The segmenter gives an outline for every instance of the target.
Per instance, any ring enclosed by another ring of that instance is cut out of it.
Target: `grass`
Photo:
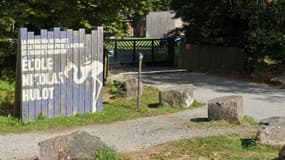
[[[106,148],[101,149],[96,152],[94,156],[94,160],[132,160],[131,158],[125,155],[119,153],[113,149],[109,147],[104,147]]]
[[[63,117],[52,119],[47,119],[43,116],[39,116],[35,122],[28,122],[26,123],[18,120],[11,116],[0,116],[0,133],[15,133],[33,131],[38,131],[55,130],[73,127],[77,126],[81,126],[95,124],[110,123],[116,121],[120,121],[151,116],[153,116],[172,113],[184,110],[180,108],[162,107],[157,105],[154,107],[148,107],[154,104],[158,104],[158,100],[159,94],[158,90],[151,88],[145,88],[144,93],[141,99],[141,109],[136,109],[136,100],[127,100],[124,98],[116,98],[112,100],[107,104],[104,104],[104,108],[103,112],[97,113],[89,113],[67,117]],[[204,104],[195,102],[192,108],[200,107]]]
[[[240,124],[233,122],[229,122],[224,120],[214,121],[208,121],[208,119],[206,118],[196,119],[192,119],[186,126],[189,128],[222,128],[222,127],[226,128],[241,127],[245,127],[243,128],[249,127],[253,129],[257,129],[259,125],[255,120],[249,117],[245,116]]]
[[[189,139],[172,142],[153,147],[135,154],[128,154],[136,159],[167,159],[182,158],[191,160],[202,159],[225,160],[271,160],[278,157],[278,153],[281,148],[280,146],[267,146],[259,144],[253,139],[242,139],[238,136],[231,135],[233,136],[213,136],[202,138]]]
[[[107,147],[104,148],[96,152],[94,156],[94,160],[120,160],[122,156],[117,152],[111,148]]]

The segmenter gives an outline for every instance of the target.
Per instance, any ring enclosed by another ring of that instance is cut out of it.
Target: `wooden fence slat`
[[[84,80],[82,82],[79,86],[79,113],[84,113],[85,109],[85,90],[88,73],[88,64],[85,63],[89,60],[87,60],[85,54],[85,46],[79,48],[79,64],[78,66],[80,74],[79,78]],[[85,29],[79,29],[79,43],[81,44],[85,44]],[[92,68],[90,67],[89,67],[90,69]],[[86,74],[86,78],[85,76]],[[84,65],[86,66],[83,66]]]
[[[73,85],[73,100],[72,98],[73,106],[73,115],[79,113],[79,100],[80,96],[79,91],[79,84],[77,84],[77,82],[73,81],[79,77],[80,77],[79,72],[80,72],[79,60],[79,48],[73,48],[73,65],[77,68],[76,72],[74,69],[73,71],[73,75],[72,79]],[[79,31],[73,31],[73,43],[79,43]],[[73,77],[77,77],[74,80],[73,78]]]
[[[103,46],[103,39],[104,41],[103,32],[103,27],[97,27],[98,37],[98,45],[96,46],[98,50],[97,55],[99,64],[98,62],[97,65],[97,74],[99,81],[99,85],[97,91],[99,95],[98,96],[97,109],[98,112],[101,112],[103,110],[102,97],[103,81],[103,51],[104,53]]]
[[[97,107],[99,112],[101,112],[103,109],[102,97],[103,93],[103,80],[104,82],[103,75],[103,68],[104,70],[103,62],[104,52],[103,54],[104,50],[103,46],[104,38],[103,27],[97,27],[98,35],[98,43],[99,41],[97,48],[98,46],[98,59],[100,63],[98,63],[98,74],[97,74],[99,77],[100,84],[98,92],[99,96],[98,97],[98,102]]]
[[[41,37],[42,51],[47,51],[48,47],[47,45],[47,41],[46,41],[48,38],[47,32],[49,31],[45,30],[41,30]],[[43,100],[42,103],[42,111],[41,111],[43,115],[43,116],[48,117],[48,102],[47,100]],[[45,70],[47,71],[42,71],[43,75],[46,77],[47,76],[49,71]],[[42,56],[42,58],[47,59],[47,52],[43,52],[45,53]],[[42,88],[47,88],[47,84],[46,83],[42,85]],[[43,78],[43,81],[47,81],[45,80],[47,79]]]
[[[85,112],[92,112],[92,87],[91,89],[92,85],[92,79],[88,78],[86,81],[85,98]],[[92,35],[88,34],[86,36],[86,50],[85,50],[87,59],[91,60],[92,56],[92,45],[91,36]]]
[[[54,117],[59,117],[61,114],[61,104],[60,99],[61,101],[60,95],[61,97],[60,90],[60,85],[58,84],[59,78],[57,73],[61,72],[60,71],[60,65],[61,59],[60,61],[61,56],[59,52],[60,52],[60,40],[59,42],[60,36],[60,28],[56,27],[54,29],[54,40],[55,38],[54,45],[54,50],[55,52],[53,56],[54,58],[54,71],[55,77],[53,74],[54,88],[54,110],[55,114]]]
[[[30,100],[29,103],[28,107],[29,112],[29,116],[28,120],[30,121],[33,121],[35,117],[34,118],[35,114],[35,94],[33,90],[32,91],[34,84],[35,86],[34,79],[30,80],[32,81],[32,86],[28,87],[27,88],[27,89],[31,89],[29,93],[27,94],[30,96],[28,96]],[[29,39],[28,44],[28,62],[30,59],[34,59],[34,32],[28,32],[28,41]],[[36,72],[32,69],[33,70],[28,69],[27,73],[32,75]]]
[[[41,99],[37,99],[40,97],[42,97],[42,87],[40,83],[40,79],[39,74],[42,73],[42,66],[39,66],[40,70],[35,70],[34,75],[35,73],[34,81],[35,87],[36,85],[38,90],[39,89],[38,95],[36,96],[37,98],[35,101],[35,109],[34,118],[41,114],[42,110],[42,106]],[[35,61],[37,58],[38,60],[42,59],[41,52],[41,48],[40,50],[41,44],[41,36],[37,35],[35,36],[34,37],[35,41],[34,43],[35,47],[34,51],[35,55],[34,57]],[[36,68],[37,64],[36,62],[34,68]],[[38,73],[38,77],[37,75]]]
[[[28,55],[27,51],[28,45],[27,47],[28,33],[27,28],[21,28],[20,31],[20,42],[21,46],[19,50],[21,51],[20,56],[20,64],[18,69],[21,70],[17,73],[21,74],[17,77],[21,77],[20,82],[19,80],[20,85],[19,92],[21,92],[21,94],[19,96],[20,100],[19,105],[20,109],[17,110],[20,111],[21,111],[21,117],[24,121],[28,121],[29,119],[29,103],[23,101],[23,89],[27,88],[23,85],[23,83],[24,75],[22,69],[22,64],[24,59],[27,59]],[[25,40],[25,44],[24,42]]]
[[[48,44],[47,57],[53,60],[54,62],[54,54],[53,56],[54,48],[54,32],[52,31],[48,31]],[[48,118],[53,118],[55,114],[54,109],[54,100],[53,98],[49,98],[48,103]],[[53,70],[47,73],[48,75],[48,80],[49,82],[52,81],[52,76]],[[46,85],[49,87],[49,88],[55,86],[51,84]],[[51,91],[53,95],[54,92],[55,91]],[[54,69],[54,66],[53,67]]]
[[[60,86],[60,95],[61,101],[60,105],[61,111],[61,116],[67,116],[67,85],[66,80],[63,79],[64,77],[61,78],[64,80],[62,84]],[[61,47],[60,64],[60,72],[63,77],[62,73],[64,73],[65,66],[67,65],[67,54],[63,54],[67,52],[67,42],[65,41],[60,43],[61,45],[60,49]],[[61,31],[60,34],[60,39],[67,39],[67,32],[65,31]]]
[[[73,84],[72,78],[68,79],[66,76],[66,81],[67,89],[66,93],[67,97],[67,114],[68,116],[73,115],[73,87],[72,82]],[[69,43],[68,43],[70,48],[68,49],[68,53],[66,57],[67,58],[66,61],[67,64],[72,63],[73,63],[73,50],[70,45],[72,44],[73,40],[73,30],[69,29],[67,31],[67,38]],[[73,72],[68,72],[69,76],[73,77]]]
[[[93,84],[92,91],[92,112],[96,112],[97,110],[97,106],[96,97],[98,93],[97,92],[97,80],[96,82],[97,75],[97,71],[95,71],[93,75],[92,80],[93,81],[92,84]],[[98,59],[97,55],[98,53],[97,47],[98,45],[98,31],[93,31],[91,32],[92,44],[92,55],[91,59],[96,62]]]

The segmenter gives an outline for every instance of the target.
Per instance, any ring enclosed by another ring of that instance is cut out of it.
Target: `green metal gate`
[[[144,61],[143,59],[144,64],[152,66],[172,66],[174,62],[174,42],[168,39],[105,39],[105,48],[109,53],[109,64],[111,65],[122,64],[120,65],[129,64],[136,64],[138,61],[138,56],[141,52],[144,56]]]

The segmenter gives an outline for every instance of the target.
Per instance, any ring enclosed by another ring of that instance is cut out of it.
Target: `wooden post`
[[[116,38],[115,43],[114,56],[115,62],[117,62],[117,57],[118,45],[117,47],[118,43],[117,39]]]
[[[104,87],[107,81],[109,68],[109,53],[107,49],[105,48],[104,47],[104,52],[102,53],[104,53],[103,57],[104,57],[103,63],[104,67],[103,74],[103,81]]]
[[[139,64],[138,79],[138,85],[137,100],[137,108],[140,109],[141,108],[140,103],[140,97],[141,83],[141,73],[142,67],[143,55],[141,52],[139,55]]]
[[[175,45],[174,38],[170,37],[169,37],[167,41],[168,41],[167,45],[168,53],[168,64],[169,66],[173,66],[174,64],[174,59],[175,49]]]
[[[152,64],[156,63],[154,61],[154,40],[151,40],[151,52]]]

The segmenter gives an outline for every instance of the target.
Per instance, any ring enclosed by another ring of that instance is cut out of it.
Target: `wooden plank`
[[[27,28],[21,28],[20,31],[20,45],[21,43],[20,52],[21,50],[20,59],[20,65],[18,69],[20,70],[19,74],[22,74],[18,76],[22,78],[21,79],[19,83],[21,83],[20,85],[19,92],[21,92],[20,96],[20,106],[17,107],[20,107],[21,115],[22,120],[24,121],[28,121],[29,119],[29,103],[22,100],[25,99],[21,96],[23,96],[22,92],[25,87],[23,84],[23,77],[26,72],[23,71],[22,64],[23,63],[22,61],[28,58],[27,48],[28,33]]]
[[[80,74],[80,79],[82,79],[82,83],[79,86],[79,113],[84,113],[85,109],[85,95],[86,81],[89,75],[87,74],[91,71],[87,71],[92,68],[89,66],[90,65],[85,63],[89,61],[88,60],[85,54],[85,48],[86,46],[79,48],[79,64],[78,66]],[[79,43],[81,44],[85,44],[85,29],[79,29]],[[90,66],[92,64],[91,62]]]
[[[67,99],[67,114],[68,116],[73,115],[73,86],[73,82],[72,78],[73,76],[73,72],[72,72],[65,73],[71,78],[66,77],[66,83],[67,89],[66,93]],[[69,64],[73,63],[73,48],[72,50],[71,45],[73,41],[73,32],[70,28],[68,31],[67,29],[67,36],[69,47],[68,52],[66,58],[67,64]]]
[[[13,109],[13,115],[18,118],[21,118],[21,108],[22,104],[21,95],[22,90],[21,89],[22,82],[21,81],[22,78],[21,77],[22,73],[21,68],[21,45],[22,47],[21,38],[21,28],[18,33],[17,49],[16,58],[16,86],[15,97],[14,99],[15,105]]]
[[[40,97],[42,97],[42,87],[40,83],[40,75],[42,72],[42,65],[38,66],[38,63],[34,63],[34,68],[39,68],[39,70],[37,69],[35,69],[34,76],[34,83],[35,85],[33,89],[37,89],[39,91],[36,97],[35,104],[35,111],[34,115],[35,119],[38,115],[40,115],[42,111],[42,101]],[[34,60],[40,60],[44,58],[41,55],[41,37],[39,35],[35,35],[37,36],[34,36],[35,41],[34,42],[35,47],[34,49],[35,57],[34,55]]]
[[[54,72],[53,76],[54,88],[54,103],[55,117],[60,117],[61,115],[61,103],[60,84],[58,74],[60,71],[60,67],[61,59],[60,61],[61,56],[60,51],[60,28],[56,27],[55,29],[54,27],[54,35],[55,43],[54,64]]]
[[[42,51],[44,51],[43,56],[42,54],[42,58],[46,59],[47,61],[47,52],[48,48],[47,43],[48,45],[47,41],[48,37],[47,32],[49,31],[45,30],[41,30],[41,36],[42,42],[41,40],[42,47]],[[46,100],[42,100],[42,112],[43,116],[48,117],[48,100],[44,99]],[[47,70],[43,71],[42,72],[42,73],[44,76],[43,80],[42,80],[44,84],[42,84],[42,88],[47,88],[46,78],[44,77],[47,77],[49,71]]]
[[[72,101],[73,105],[73,115],[79,113],[79,97],[80,99],[79,90],[79,83],[78,85],[76,80],[75,82],[75,79],[78,80],[79,74],[79,50],[76,46],[74,49],[73,47],[73,62],[72,60],[74,67],[78,70],[73,70],[74,73],[73,77],[76,77],[72,79],[73,89],[73,97]],[[73,31],[73,44],[79,43],[79,32],[77,31]]]
[[[103,27],[97,27],[98,37],[98,46],[97,44],[98,52],[98,61],[99,63],[97,65],[97,75],[100,77],[97,77],[99,81],[99,85],[97,87],[98,96],[97,105],[97,111],[100,112],[103,110],[102,97],[103,80],[103,49]]]
[[[54,54],[53,56],[54,50],[54,32],[52,31],[48,31],[48,50],[47,57],[52,59],[54,63]],[[48,118],[53,118],[55,116],[54,105],[54,98],[50,98],[48,100]],[[48,82],[51,82],[52,80],[52,76],[54,71],[52,70],[54,70],[54,66],[53,65],[53,69],[47,73],[48,75]],[[49,88],[52,94],[54,94],[54,87],[53,89],[54,85],[49,83],[48,83],[47,87]],[[54,95],[52,96],[54,97]]]
[[[97,73],[95,69],[95,72],[92,72],[92,82],[93,80],[92,85],[93,83],[92,92],[92,112],[96,112],[97,110],[97,103],[96,99],[97,93]],[[91,32],[92,46],[91,48],[92,52],[91,50],[92,58],[91,56],[92,61],[95,61],[96,62],[98,58],[97,56],[98,54],[97,55],[98,49],[97,51],[98,41],[98,32],[94,30],[92,30]]]
[[[24,89],[28,89],[26,90],[27,92],[29,88],[30,90],[31,88],[30,93],[25,93],[29,95],[28,98],[29,103],[28,107],[29,117],[29,121],[34,121],[35,119],[35,104],[34,99],[35,101],[35,94],[33,90],[31,90],[35,87],[32,87],[36,84],[34,84],[34,80],[33,78],[29,80],[32,81],[32,86],[30,86]],[[34,60],[34,32],[28,32],[28,58],[28,62],[31,62],[31,60]],[[32,75],[30,76],[33,76],[35,72],[33,69],[28,69],[29,70],[25,73]]]
[[[66,81],[64,81],[61,83],[60,94],[61,101],[60,105],[61,111],[61,116],[67,116],[67,85]],[[63,41],[59,44],[61,44],[61,53],[62,53],[60,57],[60,72],[62,76],[63,76],[64,71],[65,67],[67,64],[67,53],[66,55],[67,47],[67,41]],[[66,40],[67,38],[67,32],[65,31],[61,31],[60,34],[60,39],[62,40]],[[64,77],[62,77],[60,78],[64,78]],[[63,80],[65,79],[61,79]]]
[[[92,77],[86,80],[86,82],[85,87],[86,85],[85,92],[85,112],[92,112],[92,87],[91,89],[92,85]],[[88,34],[86,36],[86,40],[85,44],[86,42],[85,51],[85,55],[89,61],[90,59],[91,61],[92,55],[92,47],[91,36],[92,35]]]

